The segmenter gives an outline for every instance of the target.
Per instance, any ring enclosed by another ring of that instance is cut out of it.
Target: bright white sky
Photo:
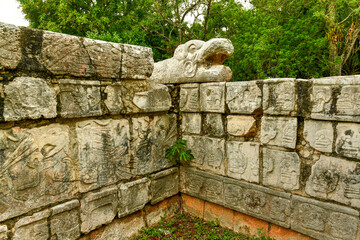
[[[0,22],[3,22],[13,24],[19,26],[28,26],[29,24],[27,20],[25,20],[24,15],[19,7],[19,3],[15,0],[0,0]]]

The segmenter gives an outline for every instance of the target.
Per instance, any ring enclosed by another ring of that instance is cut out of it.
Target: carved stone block
[[[244,116],[232,115],[228,115],[227,118],[227,133],[233,136],[247,136],[249,135],[251,131],[250,130],[254,128],[255,123],[255,119],[251,116]]]
[[[4,68],[7,69],[15,69],[18,65],[21,59],[22,55],[22,50],[20,46],[20,28],[13,25],[2,23],[0,23],[0,69]]]
[[[122,45],[118,43],[107,42],[96,40],[85,38],[83,43],[88,54],[94,67],[96,73],[98,77],[103,78],[113,78],[117,79],[120,78],[121,57]]]
[[[155,204],[165,199],[174,195],[178,194],[179,190],[179,173],[178,168],[172,168],[158,173],[153,175],[151,179],[150,191],[151,193],[151,204]]]
[[[261,89],[257,86],[256,81],[251,81],[247,82],[230,82],[226,83],[226,103],[231,113],[237,113],[250,114],[261,107],[261,103],[262,99]]]
[[[36,213],[31,216],[25,217],[16,222],[14,227],[13,230],[14,234],[12,239],[17,240],[29,239],[46,240],[49,238],[49,232],[47,220],[51,213],[48,209],[44,211]]]
[[[6,240],[8,239],[8,235],[7,235],[8,233],[8,229],[6,225],[0,225],[0,240]]]
[[[122,83],[114,83],[114,84],[107,86],[106,85],[105,91],[104,91],[107,96],[106,100],[104,100],[104,102],[111,114],[120,114],[122,109],[124,108],[124,104],[122,99],[121,84]]]
[[[260,144],[248,142],[228,141],[227,144],[227,157],[228,163],[227,176],[238,179],[243,179],[247,181],[252,182],[259,183],[259,152]]]
[[[121,67],[121,79],[145,79],[151,75],[154,67],[154,63],[152,49],[147,47],[137,46],[133,45],[123,44],[123,51]]]
[[[187,146],[192,149],[192,154],[196,157],[189,162],[190,166],[196,167],[206,171],[208,171],[222,175],[225,175],[225,165],[224,161],[225,155],[225,140],[221,139],[207,137],[197,136],[184,136],[183,139],[187,141]]]
[[[81,233],[87,233],[100,226],[104,224],[108,224],[115,218],[117,211],[118,202],[117,193],[117,187],[110,187],[99,190],[101,191],[86,193],[81,200],[81,215],[80,213],[81,221]]]
[[[283,115],[288,115],[296,110],[296,84],[295,79],[270,79],[264,81],[263,94],[264,94],[263,99],[263,106],[264,112],[268,114]]]
[[[297,118],[283,117],[269,117],[265,116],[262,118],[261,131],[261,143],[264,144],[277,146],[289,148],[295,148],[297,135]]]
[[[317,239],[322,239],[333,240],[338,239],[351,240],[355,240],[357,234],[359,219],[359,212],[353,209],[329,203],[326,203],[306,198],[299,196],[293,195],[292,200],[292,206],[293,210],[291,218],[291,228],[296,231],[308,235]]]
[[[333,130],[332,123],[330,122],[317,121],[309,120],[305,120],[304,129],[304,136],[306,141],[309,142],[310,146],[319,151],[324,152],[332,152],[333,138]]]
[[[312,171],[305,188],[306,193],[312,196],[320,198],[333,200],[338,202],[360,208],[360,164],[355,162],[349,161],[339,158],[329,157],[321,155],[320,159],[312,167]]]
[[[73,158],[70,152],[70,144],[69,129],[66,125],[52,124],[51,125],[38,128],[28,129],[13,128],[10,130],[4,130],[0,131],[0,166],[1,171],[0,178],[0,221],[16,216],[42,206],[74,197],[78,190],[77,178],[78,164]]]
[[[106,120],[89,120],[76,123],[76,130],[78,142],[78,149],[80,165],[80,174],[81,186],[80,191],[84,192],[88,190],[116,182],[122,179],[129,178],[133,167],[130,161],[129,147],[130,149],[129,140],[130,136],[129,129],[129,123],[127,119],[115,120],[110,119]]]
[[[199,84],[184,84],[179,86],[181,87],[180,91],[180,111],[187,112],[198,112],[200,111],[200,107],[199,102],[200,104],[199,91]]]
[[[167,111],[170,109],[171,105],[171,97],[167,86],[160,84],[155,84],[151,85],[151,89],[149,91],[141,92],[137,92],[134,97],[133,102],[140,110],[147,112],[152,112]]]
[[[118,217],[120,218],[128,215],[144,208],[145,204],[149,201],[149,186],[150,182],[148,178],[144,178],[135,181],[123,184],[118,184],[119,193],[118,191],[119,200],[119,204]]]
[[[337,137],[335,145],[336,152],[340,154],[341,155],[352,158],[360,159],[360,124],[344,123],[338,123],[336,130],[337,132]]]
[[[224,126],[221,114],[216,114],[208,113],[210,114],[206,114],[206,117],[204,126],[204,130],[206,134],[211,136],[218,137],[222,137],[224,134]]]
[[[341,89],[340,95],[338,95],[336,105],[337,115],[354,116],[360,116],[360,87],[357,83],[357,85],[343,85]]]
[[[4,117],[5,121],[14,121],[29,118],[33,119],[37,119],[42,117],[47,118],[53,118],[57,116],[56,108],[57,104],[56,99],[56,95],[55,91],[51,85],[47,83],[44,79],[27,77],[17,77],[11,82],[5,86],[4,113]]]
[[[62,117],[69,118],[75,117],[98,116],[102,114],[100,106],[101,99],[100,90],[100,82],[98,81],[70,80],[72,79],[59,79],[60,87],[60,100],[61,108],[60,113]]]
[[[201,114],[193,113],[183,113],[182,116],[182,125],[181,123],[182,132],[186,134],[199,134],[201,133],[202,119]]]
[[[77,239],[80,235],[80,229],[79,208],[80,204],[78,200],[73,200],[63,204],[52,207],[52,215],[50,221],[51,236],[50,240],[60,240]]]
[[[300,173],[300,161],[299,157],[296,152],[287,152],[265,148],[263,150],[263,184],[269,186],[281,188],[287,190],[296,190],[300,187],[299,183]]]
[[[90,57],[84,46],[78,37],[54,32],[44,31],[43,37],[42,48],[40,56],[38,57],[38,61],[46,67],[52,74],[57,75],[71,75],[81,77],[88,77],[93,76],[95,71],[94,67],[91,63]]]
[[[225,111],[225,83],[223,82],[221,83],[205,83],[200,85],[200,101],[201,111],[206,112],[224,113]]]

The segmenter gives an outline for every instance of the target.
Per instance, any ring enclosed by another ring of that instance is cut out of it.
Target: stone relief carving
[[[294,79],[289,79],[284,82],[273,82],[273,80],[265,80],[264,89],[263,88],[264,95],[263,102],[264,112],[271,114],[289,114],[295,110],[296,104],[295,106],[296,100],[296,94],[295,87],[296,87]]]
[[[232,82],[226,83],[226,103],[229,108],[231,113],[237,113],[250,114],[261,107],[262,96],[261,90],[257,85],[255,81],[251,81],[249,82]]]
[[[329,86],[318,86],[314,85],[312,91],[311,97],[312,105],[312,113],[326,113],[330,111],[331,104],[332,100],[332,95],[331,87]]]
[[[329,122],[306,120],[304,126],[304,134],[305,140],[309,142],[310,146],[314,148],[319,151],[326,152],[332,152],[333,138],[333,131],[332,124]]]
[[[206,112],[213,112],[224,113],[225,111],[225,83],[206,83],[204,84],[200,84],[200,103],[201,111]]]
[[[180,91],[180,110],[186,112],[198,112],[200,111],[199,98],[199,84],[184,84],[179,86],[181,87]]]
[[[206,42],[199,40],[191,40],[177,47],[172,58],[159,62],[155,63],[153,73],[151,76],[151,80],[158,83],[174,83],[199,82],[230,81],[232,74],[230,68],[223,66],[222,63],[233,54],[234,49],[230,39],[215,38]]]
[[[105,92],[107,95],[106,101],[105,99],[104,102],[106,106],[109,110],[111,114],[120,114],[122,109],[124,108],[124,104],[122,99],[121,84],[122,83],[116,83],[105,87]]]
[[[181,128],[183,133],[194,134],[201,134],[202,118],[201,114],[195,113],[183,113],[182,116],[182,121]]]
[[[337,137],[335,145],[336,149],[336,152],[344,156],[353,158],[360,159],[360,124],[346,123],[339,123],[336,129],[337,133]]]
[[[337,115],[348,115],[353,116],[360,115],[360,87],[355,85],[349,85],[351,86],[344,85],[342,87],[340,95],[339,94],[336,104]]]

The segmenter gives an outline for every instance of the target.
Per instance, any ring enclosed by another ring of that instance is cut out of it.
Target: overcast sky
[[[3,22],[13,24],[19,26],[28,26],[29,24],[27,20],[25,20],[24,15],[19,7],[19,3],[15,0],[0,0],[0,22]]]

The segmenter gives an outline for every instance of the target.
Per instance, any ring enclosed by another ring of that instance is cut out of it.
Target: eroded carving
[[[198,112],[200,111],[200,107],[199,102],[200,102],[199,97],[199,84],[183,84],[182,86],[181,84],[180,97],[180,102],[179,107],[180,105],[180,110],[186,112]]]
[[[224,126],[222,116],[221,114],[211,113],[207,114],[206,113],[206,117],[204,126],[204,130],[206,134],[211,136],[218,137],[222,137],[224,134]]]
[[[342,86],[341,92],[337,99],[336,105],[337,115],[346,115],[355,116],[360,115],[360,87],[355,85],[351,85],[349,86],[343,85],[345,86]]]
[[[344,123],[339,123],[336,128],[337,132],[337,137],[335,145],[336,147],[336,152],[344,156],[354,158],[360,159],[360,124]]]
[[[312,105],[312,113],[326,113],[330,111],[332,99],[332,95],[331,87],[329,86],[313,86],[311,97]]]
[[[104,102],[106,106],[109,110],[111,114],[119,114],[124,107],[124,104],[122,99],[121,84],[122,83],[116,83],[106,87],[104,92],[108,95],[107,96],[106,100],[104,100]]]
[[[13,231],[14,229],[14,234],[12,239],[16,240],[31,239],[47,240],[49,236],[49,232],[47,219],[50,215],[50,210],[46,210],[41,212],[33,214],[32,216],[25,217],[16,222]]]
[[[309,142],[310,146],[311,146],[317,150],[324,152],[332,152],[333,136],[333,131],[332,124],[329,122],[306,120],[304,126],[304,134],[305,140]]]
[[[281,81],[277,82],[266,83],[264,86],[264,92],[263,105],[265,113],[276,114],[288,114],[295,110],[296,96],[295,91],[295,81],[292,79],[282,82]]]
[[[182,122],[181,126],[182,130],[183,133],[198,134],[202,133],[201,132],[201,123],[202,119],[201,114],[193,113],[183,113],[182,116]]]
[[[159,202],[178,193],[179,191],[179,173],[177,168],[172,168],[159,173],[155,174],[151,180],[150,190],[151,194],[151,204],[154,204]]]
[[[123,50],[121,68],[121,79],[144,79],[148,78],[152,74],[154,67],[154,63],[152,49],[147,47],[138,46],[126,44],[122,44]]]
[[[255,81],[251,81],[249,82],[232,82],[226,83],[226,103],[229,108],[231,113],[246,113],[244,114],[250,113],[250,114],[261,107],[262,94],[260,88],[257,86]]]
[[[200,101],[201,111],[208,112],[213,112],[224,113],[225,111],[225,83],[206,83],[200,85]]]

